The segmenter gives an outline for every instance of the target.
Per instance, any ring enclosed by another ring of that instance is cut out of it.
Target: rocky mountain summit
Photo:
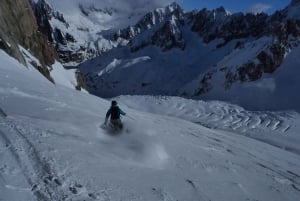
[[[224,43],[219,45],[219,47],[234,39],[252,37],[259,37],[264,31],[265,26],[266,28],[268,15],[263,13],[256,15],[249,13],[246,14],[240,13],[231,14],[222,7],[212,10],[203,9],[199,11],[194,11],[186,13],[182,10],[178,4],[174,3],[163,9],[157,9],[147,14],[135,25],[119,31],[115,34],[115,38],[122,38],[131,41],[130,45],[133,46],[138,43],[140,46],[155,45],[157,41],[155,36],[160,35],[170,35],[164,40],[165,45],[170,43],[169,39],[173,38],[175,41],[184,40],[182,37],[182,29],[186,24],[191,31],[197,33],[206,44],[216,39],[223,39]],[[149,40],[149,35],[151,35],[152,42],[148,40],[146,43],[146,38]],[[135,48],[133,48],[134,52]]]

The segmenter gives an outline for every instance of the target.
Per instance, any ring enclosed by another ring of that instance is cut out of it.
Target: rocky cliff
[[[113,1],[79,0],[75,1],[57,1],[35,0],[31,3],[40,28],[40,31],[46,35],[49,41],[53,42],[58,53],[60,59],[62,63],[67,66],[76,66],[82,62],[91,59],[104,53],[122,44],[128,42],[123,40],[114,40],[113,34],[117,29],[125,27],[134,22],[138,21],[146,12],[146,8],[126,9],[122,8],[122,5],[126,5],[129,3],[125,1],[118,2],[118,5]]]
[[[0,48],[17,59],[26,66],[26,62],[24,57],[24,53],[20,50],[19,45],[26,49],[40,61],[40,64],[34,62],[32,63],[45,77],[51,81],[53,81],[50,75],[49,70],[50,66],[54,63],[56,56],[56,52],[45,36],[39,32],[37,22],[32,10],[29,0],[0,0],[1,7],[0,8]]]
[[[57,52],[58,52],[59,57],[62,62],[67,63],[73,61],[79,63],[84,60],[83,52],[87,49],[82,46],[78,48],[67,47],[69,45],[77,42],[72,34],[67,31],[69,25],[64,18],[63,14],[56,11],[49,5],[47,1],[43,0],[40,0],[36,2],[32,2],[31,6],[32,6],[34,13],[36,17],[40,32],[47,36],[48,40],[54,44]],[[61,26],[59,27],[61,28],[51,25],[51,21],[56,20]],[[89,58],[90,56],[86,57]]]

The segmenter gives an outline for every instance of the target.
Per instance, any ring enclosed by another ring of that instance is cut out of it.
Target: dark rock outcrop
[[[39,29],[42,33],[48,37],[48,41],[54,44],[55,47],[61,62],[67,63],[75,61],[79,63],[84,60],[84,56],[79,52],[83,49],[79,49],[76,50],[67,48],[68,43],[75,43],[76,41],[73,35],[67,32],[66,31],[69,26],[62,14],[56,11],[44,0],[40,0],[35,3],[33,1],[31,5],[35,15],[37,19]],[[57,20],[62,23],[66,30],[62,30],[56,27],[51,27],[50,20],[53,18]]]
[[[225,11],[226,10],[222,7],[215,10],[210,11],[206,9],[202,9],[201,11],[197,12],[191,12],[188,16],[188,20],[191,25],[191,30],[198,33],[203,39],[207,43],[217,38],[224,39],[225,43],[235,39],[250,37],[257,37],[263,34],[267,24],[267,20],[268,16],[263,13],[255,15],[250,13],[246,14],[240,13],[231,14]]]
[[[77,86],[75,88],[80,91],[82,89],[87,89],[87,85],[85,79],[83,75],[78,68],[75,73],[76,78],[77,82]]]
[[[39,31],[36,19],[31,8],[30,2],[27,0],[0,0],[1,7],[0,8],[0,48],[5,50],[9,54],[17,59],[26,66],[26,62],[23,55],[18,46],[19,45],[30,51],[31,54],[38,58],[41,64],[32,63],[43,75],[53,82],[48,67],[54,63],[56,56],[56,51],[48,41],[46,37]]]

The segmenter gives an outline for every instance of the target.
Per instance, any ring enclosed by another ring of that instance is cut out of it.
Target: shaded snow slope
[[[300,77],[296,75],[300,74],[300,62],[299,58],[300,50],[300,46],[293,47],[293,48],[286,56],[283,62],[275,72],[271,74],[265,74],[258,80],[254,82],[239,83],[232,85],[231,89],[224,90],[223,86],[224,84],[224,79],[219,79],[217,74],[214,79],[215,85],[213,89],[208,93],[202,96],[203,99],[211,99],[222,100],[232,102],[253,110],[293,110],[300,111],[300,96],[298,92],[300,89]],[[232,66],[235,66],[238,61],[239,63],[239,58],[245,58],[245,56],[232,54],[234,55],[230,55],[230,61],[226,61],[228,57],[224,58],[224,62],[230,62]],[[220,77],[224,73],[218,72]]]
[[[220,60],[234,48],[236,41],[229,42],[228,46],[221,48],[215,48],[220,41],[216,40],[208,44],[204,43],[200,37],[195,33],[190,32],[187,26],[183,30],[184,37],[191,39],[186,42],[187,48],[183,51],[177,49],[173,49],[167,52],[162,51],[159,47],[152,46],[144,48],[136,52],[131,52],[130,47],[122,47],[114,49],[107,53],[105,53],[100,57],[87,61],[79,66],[80,71],[85,75],[89,92],[97,95],[101,97],[113,97],[122,94],[155,94],[153,95],[167,94],[171,95],[178,94],[181,88],[192,80],[197,78],[200,73],[203,73],[217,61],[215,60]]]
[[[225,201],[255,200],[294,201],[300,197],[300,159],[299,155],[229,132],[209,129],[197,124],[176,118],[152,114],[131,109],[121,104],[122,109],[126,111],[128,116],[124,118],[125,128],[123,132],[115,134],[102,130],[99,126],[104,120],[105,113],[110,104],[108,101],[86,94],[71,90],[60,85],[54,86],[41,77],[29,71],[1,51],[0,58],[2,62],[0,66],[0,191],[1,199],[11,201],[30,200],[64,200],[69,201],[73,200],[140,201],[166,200],[171,201],[187,201],[204,200]]]

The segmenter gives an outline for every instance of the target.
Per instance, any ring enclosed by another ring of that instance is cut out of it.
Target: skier
[[[107,122],[110,115],[110,120],[111,126],[118,129],[122,129],[123,127],[123,125],[120,118],[120,115],[126,115],[126,113],[119,108],[116,101],[114,100],[112,100],[110,109],[109,109],[106,114],[105,123],[103,124],[107,125]]]

